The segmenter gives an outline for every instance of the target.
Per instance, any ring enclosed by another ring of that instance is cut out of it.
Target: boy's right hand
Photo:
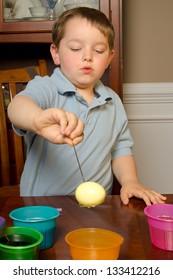
[[[52,109],[48,109],[40,111],[39,111],[35,117],[34,116],[33,124],[35,128],[35,132],[39,135],[50,141],[51,143],[56,144],[64,144],[75,145],[79,143],[83,140],[83,136],[84,124],[75,114],[68,112],[62,109],[50,108]]]

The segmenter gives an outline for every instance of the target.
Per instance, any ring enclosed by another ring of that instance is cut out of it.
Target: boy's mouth
[[[88,73],[87,74],[92,72],[92,68],[90,67],[83,67],[82,70],[84,73]]]

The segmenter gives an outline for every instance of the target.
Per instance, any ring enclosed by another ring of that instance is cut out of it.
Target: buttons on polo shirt
[[[87,102],[81,95],[77,94],[74,96],[76,96],[76,100],[81,103],[88,107],[88,103]]]
[[[84,99],[80,96],[76,95],[76,99],[80,102],[82,102]]]

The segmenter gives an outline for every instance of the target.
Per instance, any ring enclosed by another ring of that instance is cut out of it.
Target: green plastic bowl
[[[43,235],[38,231],[34,229],[30,228],[22,227],[6,227],[0,234],[0,260],[35,260],[38,258],[38,254],[40,249],[40,245],[43,239]]]

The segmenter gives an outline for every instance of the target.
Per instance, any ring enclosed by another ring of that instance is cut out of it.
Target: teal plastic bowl
[[[35,229],[23,227],[6,227],[0,234],[0,260],[35,260],[38,258],[38,254],[40,249],[40,245],[43,240],[43,237],[41,233]]]
[[[60,214],[60,212],[55,208],[48,206],[25,206],[25,207],[14,209],[16,210],[11,211],[9,215],[10,217],[13,221],[14,226],[22,226],[26,227],[33,228],[41,232],[43,236],[43,240],[40,246],[40,250],[47,249],[51,247],[52,247],[55,241],[56,223],[57,218]]]

